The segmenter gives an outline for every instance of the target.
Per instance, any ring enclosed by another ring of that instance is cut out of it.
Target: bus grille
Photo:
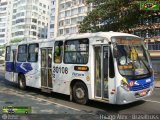
[[[146,89],[150,87],[150,83],[145,84],[136,86],[134,86],[132,87],[132,91],[136,91]]]

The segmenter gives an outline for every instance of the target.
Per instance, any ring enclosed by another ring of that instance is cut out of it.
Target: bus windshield
[[[119,71],[121,75],[133,80],[136,79],[144,78],[145,77],[149,77],[151,74],[151,64],[149,55],[147,50],[145,49],[144,44],[142,40],[136,37],[129,36],[129,37],[122,36],[120,37],[114,37],[113,36],[112,41],[114,40],[115,42],[114,47],[114,51],[116,51],[116,57]]]

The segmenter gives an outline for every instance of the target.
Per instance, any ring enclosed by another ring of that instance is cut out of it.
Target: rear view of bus
[[[116,104],[124,104],[139,100],[147,96],[151,95],[151,94],[153,90],[153,75],[152,66],[149,54],[146,48],[145,47],[143,40],[140,39],[140,38],[132,36],[114,36],[116,37],[112,37],[111,40],[113,44],[113,53],[116,63],[115,69],[116,77],[117,89],[116,100]]]

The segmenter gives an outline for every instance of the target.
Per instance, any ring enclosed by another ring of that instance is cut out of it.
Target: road
[[[51,93],[51,94],[44,93],[37,89],[28,87],[25,91],[19,89],[16,84],[14,84],[7,82],[4,78],[4,72],[0,70],[0,106],[10,106],[8,105],[17,106],[32,106],[32,111],[33,115],[32,118],[39,116],[41,116],[38,120],[42,119],[43,120],[45,116],[46,120],[52,119],[53,117],[67,119],[72,119],[70,118],[77,119],[84,119],[88,120],[99,119],[104,115],[114,115],[121,114],[119,115],[128,114],[160,114],[160,88],[155,89],[153,94],[149,98],[129,104],[125,105],[113,105],[105,103],[95,102],[97,101],[91,101],[86,105],[80,105],[69,101],[69,96],[64,95],[55,93]]]

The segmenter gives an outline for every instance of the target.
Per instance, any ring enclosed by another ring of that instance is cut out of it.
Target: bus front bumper
[[[117,88],[117,91],[116,104],[126,104],[136,101],[140,100],[151,95],[153,91],[154,87],[155,86],[151,86],[151,87],[144,90],[136,91],[128,91],[123,88],[120,86]],[[142,92],[145,91],[146,93],[146,95],[142,96],[139,95],[140,92]]]

